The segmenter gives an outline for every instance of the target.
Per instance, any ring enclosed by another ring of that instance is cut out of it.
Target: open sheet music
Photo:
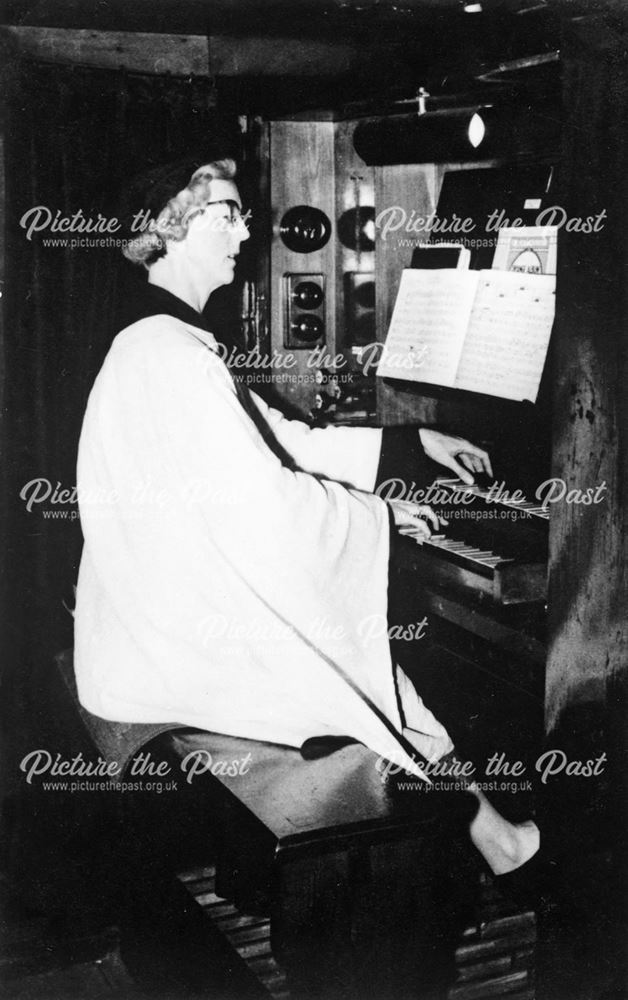
[[[449,270],[438,271],[404,270],[387,338],[377,372],[379,376],[397,378],[456,388],[517,400],[536,400],[552,328],[555,302],[555,275],[493,271],[465,271]]]

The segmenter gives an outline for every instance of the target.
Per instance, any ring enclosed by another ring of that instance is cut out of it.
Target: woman
[[[94,715],[119,722],[185,726],[296,746],[313,737],[350,736],[422,777],[418,756],[433,761],[453,752],[450,737],[423,704],[403,672],[393,667],[385,628],[375,634],[363,624],[386,617],[390,512],[396,526],[412,524],[427,537],[439,520],[429,508],[398,501],[388,505],[372,492],[383,451],[392,440],[379,429],[338,428],[314,429],[287,419],[233,379],[200,315],[212,291],[232,282],[241,243],[247,238],[233,160],[217,158],[193,170],[189,164],[167,168],[150,177],[141,209],[152,221],[126,245],[125,256],[146,268],[148,279],[129,310],[130,321],[115,340],[91,394],[82,431],[77,480],[85,542],[77,593],[75,665],[80,701]],[[496,874],[508,873],[526,862],[538,848],[538,829],[531,823],[512,826],[469,784],[479,803],[470,836]],[[471,482],[471,472],[490,471],[489,456],[466,441],[423,428],[412,432],[416,447]]]

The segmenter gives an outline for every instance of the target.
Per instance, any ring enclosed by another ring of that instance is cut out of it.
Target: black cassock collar
[[[182,321],[189,325],[197,327],[207,332],[211,332],[204,316],[187,303],[172,293],[161,287],[142,280],[129,281],[122,298],[117,325],[119,330],[123,329],[138,321],[153,316],[166,314]]]

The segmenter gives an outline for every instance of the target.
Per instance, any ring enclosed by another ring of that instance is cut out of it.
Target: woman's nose
[[[250,233],[247,225],[245,221],[241,218],[236,229],[234,233],[235,237],[239,243],[243,242],[250,238]]]
[[[238,253],[240,248],[241,243],[248,239],[251,235],[245,226],[241,225],[238,229],[231,234],[231,245],[233,253]]]

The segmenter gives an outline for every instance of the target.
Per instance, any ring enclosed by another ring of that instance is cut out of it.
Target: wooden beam
[[[353,45],[306,39],[299,37],[271,37],[255,36],[246,38],[226,35],[219,35],[210,37],[210,68],[213,75],[230,77],[247,76],[305,76],[319,78],[340,76],[356,68],[360,57],[359,49]]]
[[[204,36],[155,34],[126,32],[103,32],[85,29],[67,29],[28,27],[5,27],[4,31],[13,41],[22,55],[43,62],[86,66],[109,69],[121,69],[146,74],[208,75],[208,42]]]
[[[356,67],[360,54],[356,46],[287,37],[238,37],[227,35],[212,36],[134,32],[7,26],[1,30],[23,56],[43,62],[109,69],[123,69],[137,73],[230,77],[253,76],[335,77],[345,74]]]
[[[107,0],[103,3],[91,0],[6,0],[3,4],[3,23],[46,27],[87,28],[102,31],[127,31],[196,34],[204,36],[209,28],[216,34],[229,33],[246,35],[273,34],[324,38],[333,42],[341,36],[351,40],[358,31],[362,42],[388,27],[388,38],[397,38],[400,31],[412,30],[430,20],[436,10],[440,18],[445,10],[467,28],[469,19],[460,8],[460,0],[406,0],[401,4],[396,0],[362,0],[359,4],[340,0]],[[512,6],[519,5],[521,0],[508,0]]]

